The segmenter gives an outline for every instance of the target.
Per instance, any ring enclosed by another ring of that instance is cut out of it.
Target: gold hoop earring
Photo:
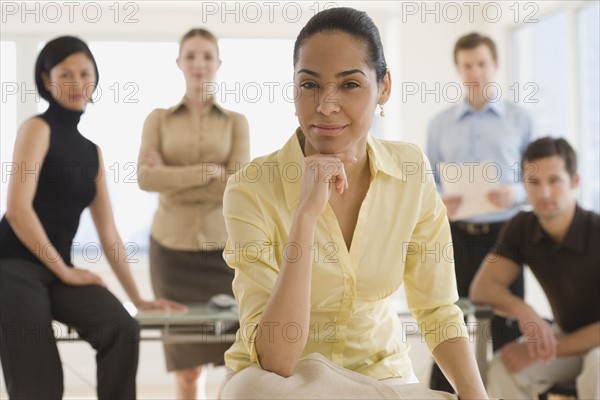
[[[385,113],[382,105],[381,104],[379,105],[380,109],[380,115],[381,117],[385,117]]]

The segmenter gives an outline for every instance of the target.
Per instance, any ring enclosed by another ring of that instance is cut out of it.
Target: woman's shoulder
[[[401,141],[385,140],[375,139],[372,144],[376,151],[376,156],[384,169],[394,176],[398,177],[405,182],[411,182],[420,184],[425,183],[427,175],[431,173],[431,169],[427,159],[420,147],[415,144]]]
[[[103,153],[101,147],[93,141],[86,137],[84,137],[84,141],[91,152],[92,157],[93,157],[92,161],[98,163]]]
[[[262,156],[253,159],[242,167],[236,174],[232,175],[229,180],[228,185],[233,184],[240,186],[261,184],[265,185],[274,183],[275,177],[279,175],[279,166],[278,155],[280,150],[275,151],[275,152]]]
[[[172,106],[174,107],[162,108],[156,108],[154,109],[148,114],[147,119],[154,118],[158,118],[164,115],[169,112],[171,112],[175,110],[176,106]]]
[[[50,124],[46,119],[44,114],[39,114],[30,117],[23,122],[20,127],[21,130],[47,131],[48,133],[50,130]]]
[[[158,127],[163,119],[165,114],[167,113],[169,109],[165,108],[156,108],[151,111],[148,114],[145,119],[144,124],[144,130],[148,127],[154,127],[154,128]]]
[[[39,115],[30,118],[21,124],[17,133],[14,151],[14,160],[28,159],[32,157],[36,158],[41,157],[43,158],[48,151],[50,146],[50,137],[51,129],[49,124]]]
[[[420,147],[413,143],[399,141],[378,139],[374,139],[374,143],[379,147],[381,151],[385,151],[397,165],[401,168],[403,163],[417,162],[418,163],[424,162],[425,158],[423,151]]]
[[[251,198],[258,203],[270,203],[282,200],[284,181],[297,182],[301,176],[301,170],[295,171],[287,170],[282,167],[278,156],[281,150],[255,158],[245,165],[228,179],[225,191],[225,200],[234,193],[240,196]],[[297,178],[286,180],[286,173]]]
[[[51,130],[49,123],[43,118],[43,114],[31,117],[22,123],[20,127],[18,132],[18,136],[26,140],[29,139],[36,140],[45,139],[49,139],[50,134]]]
[[[244,114],[228,109],[217,103],[214,103],[214,107],[227,117],[235,121],[247,121],[247,119]]]

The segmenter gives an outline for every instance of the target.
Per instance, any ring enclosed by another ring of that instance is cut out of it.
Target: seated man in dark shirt
[[[518,320],[523,337],[516,342],[505,345],[496,353],[488,373],[488,392],[491,397],[510,399],[526,399],[545,391],[555,383],[576,381],[579,399],[600,399],[599,369],[600,355],[600,215],[580,208],[576,201],[576,191],[579,183],[576,154],[565,139],[543,138],[530,144],[523,156],[522,175],[529,201],[533,207],[533,212],[521,212],[506,224],[493,251],[486,257],[471,287],[470,296],[473,301],[491,305],[495,309]],[[546,294],[555,317],[555,325],[551,326],[521,299],[514,295],[507,289],[523,268],[524,264],[528,265]]]

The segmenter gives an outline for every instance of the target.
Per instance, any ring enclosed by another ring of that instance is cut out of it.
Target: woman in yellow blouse
[[[431,391],[421,384],[407,385],[416,381],[400,323],[387,298],[404,283],[409,308],[417,321],[431,352],[462,399],[487,399],[467,337],[461,311],[453,303],[458,299],[453,264],[446,255],[451,253],[451,239],[446,214],[423,154],[415,145],[377,140],[368,135],[376,108],[387,102],[392,84],[376,26],[365,13],[349,8],[335,8],[316,14],[299,33],[294,50],[295,107],[300,126],[281,150],[255,161],[229,180],[224,200],[224,214],[229,237],[224,253],[227,263],[235,270],[234,293],[241,309],[238,339],[224,357],[230,373],[221,393],[223,398],[450,398],[451,394]]]
[[[146,118],[139,158],[138,182],[142,190],[160,193],[159,204],[151,229],[150,250],[150,265],[152,285],[155,293],[168,293],[172,298],[185,303],[199,303],[208,301],[215,294],[230,293],[233,273],[223,260],[222,253],[227,236],[222,211],[222,203],[227,177],[249,161],[248,123],[243,115],[222,108],[205,91],[207,84],[214,82],[220,63],[217,39],[205,29],[193,29],[182,38],[177,63],[184,75],[186,83],[186,92],[182,102],[168,109],[156,109]],[[210,363],[222,364],[224,351],[230,346],[223,344],[187,344],[183,345],[164,345],[167,369],[176,373],[177,398],[197,398],[197,382],[202,373],[202,365]]]

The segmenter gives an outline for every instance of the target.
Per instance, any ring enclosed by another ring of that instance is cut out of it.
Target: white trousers
[[[596,347],[582,355],[562,357],[549,362],[538,362],[515,374],[509,373],[497,352],[488,370],[487,389],[489,396],[508,400],[519,399],[536,399],[538,395],[548,390],[553,384],[575,382],[579,399],[591,400],[600,398],[600,347]]]
[[[393,378],[382,380],[377,380],[353,371],[348,370],[336,365],[319,353],[311,353],[299,361],[291,377],[285,378],[273,373],[265,371],[257,366],[249,367],[237,373],[231,374],[221,390],[221,399],[396,399],[457,400],[456,396],[443,392],[433,391],[418,382],[415,376],[404,378]]]

